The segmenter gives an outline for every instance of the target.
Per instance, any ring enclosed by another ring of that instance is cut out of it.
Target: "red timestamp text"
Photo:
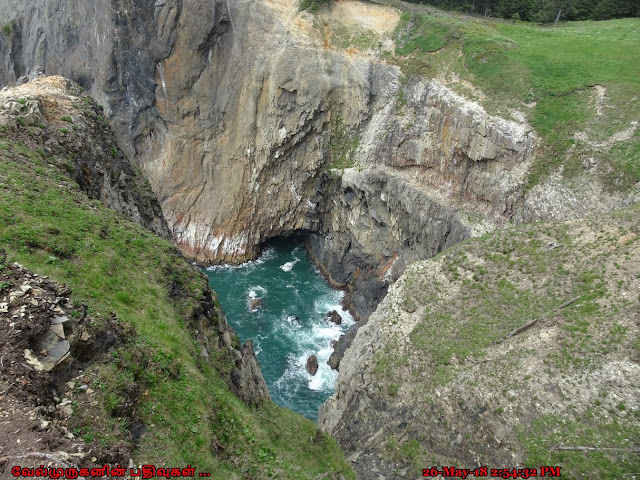
[[[443,466],[439,468],[435,466],[430,468],[426,468],[422,470],[422,477],[436,477],[440,476],[449,477],[456,477],[466,479],[469,475],[478,478],[526,479],[534,477],[561,478],[561,466],[545,466],[529,468],[530,467],[506,468],[490,468],[486,466],[482,466],[473,468],[460,468],[452,466]]]

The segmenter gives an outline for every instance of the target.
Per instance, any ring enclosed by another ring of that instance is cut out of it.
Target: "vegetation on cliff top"
[[[535,186],[544,175],[563,167],[565,177],[572,177],[583,171],[585,158],[594,158],[594,164],[601,163],[601,176],[607,188],[624,190],[640,180],[640,132],[636,129],[640,108],[640,20],[628,19],[599,22],[572,22],[553,28],[527,24],[475,19],[453,15],[414,12],[404,14],[396,30],[396,47],[389,59],[398,63],[407,75],[418,74],[437,78],[463,94],[477,100],[491,112],[518,119],[518,111],[529,120],[542,139],[540,155],[530,174],[530,184]]]
[[[640,237],[640,208],[634,207],[609,216],[564,223],[534,224],[498,232],[464,242],[430,260],[412,265],[398,282],[399,294],[392,294],[397,310],[389,315],[389,322],[407,326],[407,314],[415,324],[407,339],[392,340],[376,356],[374,374],[383,397],[429,411],[429,416],[449,438],[453,429],[461,433],[463,451],[524,451],[526,466],[561,465],[563,477],[599,479],[620,478],[640,468],[637,450],[640,437],[640,406],[637,394],[637,363],[640,358],[640,330],[636,319],[640,308],[640,271],[638,260]],[[405,436],[405,441],[390,446],[390,455],[397,454],[411,440],[438,446],[433,433]],[[439,460],[428,457],[453,450],[426,447],[407,461],[414,461],[417,466]],[[511,332],[537,319],[530,328],[507,338]],[[452,404],[459,413],[446,413]],[[468,418],[477,418],[467,429]]]
[[[603,20],[617,18],[640,16],[640,4],[631,0],[471,0],[407,0],[413,3],[427,4],[447,10],[455,10],[474,15],[494,16],[509,19],[543,22],[554,22],[557,18],[561,20]]]
[[[74,398],[74,414],[70,420],[70,430],[91,445],[107,448],[130,439],[126,417],[119,414],[123,406],[134,404],[147,430],[133,455],[136,462],[151,463],[161,466],[193,466],[200,472],[211,472],[213,478],[315,478],[322,474],[353,476],[334,441],[321,433],[311,421],[269,402],[257,408],[249,408],[231,393],[218,372],[226,369],[225,358],[204,360],[194,339],[185,324],[199,304],[207,283],[205,277],[184,260],[174,246],[87,197],[68,176],[71,164],[59,144],[50,155],[45,152],[44,140],[60,134],[51,126],[18,126],[14,128],[0,127],[0,244],[8,253],[8,261],[17,261],[32,270],[71,286],[76,303],[88,305],[91,316],[98,321],[115,318],[134,333],[123,345],[111,352],[107,361],[91,366],[85,374],[93,379],[96,405],[81,396]]]
[[[520,121],[527,120],[542,140],[529,174],[528,188],[538,184],[551,173],[560,170],[565,178],[574,178],[587,170],[609,191],[626,191],[640,180],[640,97],[640,19],[630,18],[597,22],[587,21],[561,23],[554,27],[522,22],[510,22],[488,18],[475,18],[460,14],[439,11],[430,7],[393,0],[388,3],[402,12],[398,25],[391,35],[337,22],[330,27],[332,45],[350,52],[362,50],[400,67],[406,78],[417,75],[436,79],[463,96],[479,103],[490,113]]]

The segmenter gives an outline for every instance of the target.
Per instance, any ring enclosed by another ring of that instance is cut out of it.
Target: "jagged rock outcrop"
[[[331,282],[339,286],[350,285],[345,304],[361,318],[365,319],[380,301],[388,285],[397,279],[407,265],[420,258],[428,258],[470,236],[471,228],[462,221],[454,209],[446,207],[431,199],[429,195],[402,179],[386,173],[367,170],[347,169],[336,179],[327,174],[318,181],[318,209],[321,227],[306,238],[306,244],[312,256],[321,266]]]
[[[142,176],[139,170],[134,169],[117,146],[111,130],[97,104],[74,83],[61,77],[36,77],[33,81],[0,92],[0,125],[14,129],[18,137],[25,137],[23,143],[33,142],[35,137],[41,145],[42,156],[53,156],[87,194],[91,198],[100,200],[105,205],[163,237],[168,238],[169,232],[159,204],[148,183]],[[20,130],[31,126],[40,127],[28,132]]]
[[[335,393],[320,409],[319,426],[337,438],[361,479],[399,479],[420,476],[422,468],[439,465],[515,467],[530,463],[534,454],[538,465],[562,464],[562,474],[571,477],[610,478],[610,468],[631,469],[637,462],[637,412],[640,395],[640,360],[637,349],[638,323],[639,242],[638,207],[620,213],[565,223],[538,224],[502,231],[454,247],[432,259],[413,263],[394,285],[367,323],[360,328],[341,365]],[[553,450],[558,447],[592,447],[602,455],[604,464],[585,466],[581,449]],[[530,328],[516,330],[532,321]]]
[[[228,323],[225,315],[219,304],[216,294],[206,285],[203,290],[199,306],[192,313],[191,324],[195,331],[195,337],[201,348],[201,355],[206,358],[216,354],[217,361],[214,366],[219,369],[228,384],[231,391],[248,405],[258,405],[271,399],[253,348],[253,344],[250,339],[241,345],[235,332]],[[220,357],[221,352],[230,364],[226,367]],[[225,367],[230,371],[224,371]]]

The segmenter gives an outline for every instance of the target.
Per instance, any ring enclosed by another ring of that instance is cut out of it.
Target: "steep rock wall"
[[[14,17],[12,36],[3,39],[0,49],[5,54],[0,77],[5,84],[16,80],[30,65],[41,64],[46,73],[58,73],[76,80],[105,104],[123,148],[145,172],[159,198],[176,241],[186,253],[203,262],[240,261],[257,255],[260,244],[267,238],[300,229],[317,172],[322,164],[325,126],[331,119],[331,106],[349,97],[340,113],[352,123],[362,118],[373,95],[370,80],[372,65],[356,58],[345,62],[341,55],[315,47],[320,40],[307,19],[288,15],[297,8],[292,3],[272,2],[124,1],[88,6],[59,1],[24,4],[3,0]]]
[[[510,166],[526,157],[531,145],[504,134],[504,123],[489,125],[478,111],[433,82],[411,81],[404,89],[407,106],[400,112],[396,100],[401,84],[396,68],[326,48],[325,40],[309,14],[298,13],[296,1],[240,2],[180,0],[161,2],[115,0],[107,4],[85,5],[59,0],[28,3],[4,0],[0,22],[10,22],[13,33],[0,39],[4,62],[0,66],[0,81],[10,84],[35,64],[42,65],[46,73],[58,73],[76,80],[104,105],[124,151],[142,168],[159,197],[172,234],[185,253],[202,262],[241,261],[255,256],[265,239],[302,230],[314,230],[316,179],[328,161],[327,146],[336,123],[361,138],[357,159],[365,168],[383,163],[391,168],[420,168],[435,194],[500,203],[486,210],[510,210],[517,178],[497,187],[494,172],[503,170],[504,151],[509,150]],[[484,160],[497,161],[493,167],[472,168]]]
[[[526,125],[490,116],[481,107],[456,95],[436,82],[413,79],[403,88],[396,74],[389,77],[383,102],[361,126],[358,147],[353,153],[354,168],[335,170],[319,179],[313,200],[313,214],[308,223],[314,233],[307,241],[308,248],[334,284],[349,287],[346,303],[361,319],[366,319],[382,297],[388,284],[396,280],[408,265],[414,261],[431,257],[465,238],[490,230],[511,220],[523,195],[523,181],[535,144],[535,138]]]
[[[320,229],[307,237],[306,244],[312,255],[324,269],[327,276],[332,283],[341,286],[350,285],[346,305],[365,319],[381,299],[387,286],[398,278],[408,264],[418,259],[428,258],[468,237],[472,230],[460,220],[454,209],[442,205],[403,179],[385,172],[370,170],[347,169],[335,177],[327,174],[318,181],[318,196],[314,199],[324,206],[323,210],[319,209]]]

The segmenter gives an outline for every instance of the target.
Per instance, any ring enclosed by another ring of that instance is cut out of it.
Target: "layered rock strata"
[[[194,0],[158,2],[147,1],[71,6],[61,0],[28,3],[4,0],[12,34],[0,39],[4,62],[0,67],[0,82],[13,83],[33,65],[42,65],[46,74],[59,73],[75,80],[103,104],[123,150],[142,168],[160,199],[171,233],[185,253],[202,262],[242,261],[255,256],[267,238],[314,228],[316,178],[328,164],[328,147],[336,126],[361,139],[356,158],[365,165],[382,163],[393,168],[418,167],[432,172],[427,181],[440,193],[501,204],[486,210],[510,210],[517,174],[504,176],[502,163],[507,149],[510,162],[523,160],[533,144],[505,122],[486,122],[486,116],[436,84],[411,80],[404,90],[408,108],[399,115],[396,98],[401,84],[396,68],[325,48],[325,39],[309,14],[298,13],[294,3],[281,0],[255,3],[250,1],[201,3]],[[482,160],[498,161],[500,167],[469,168]],[[501,171],[499,182],[491,174]]]
[[[438,83],[417,78],[403,79],[398,68],[330,49],[313,16],[298,12],[294,1],[249,2],[142,1],[131,4],[122,0],[109,5],[70,7],[58,0],[26,5],[5,0],[14,8],[11,37],[0,39],[0,48],[6,55],[0,76],[6,83],[16,80],[33,64],[43,65],[45,72],[63,73],[78,81],[104,104],[122,148],[143,170],[159,198],[173,238],[185,254],[203,263],[238,262],[257,256],[262,243],[272,237],[304,232],[310,253],[334,285],[348,289],[346,303],[358,318],[365,320],[406,265],[417,259],[427,258],[461,240],[511,220],[522,193],[523,180],[536,139],[527,126],[487,115],[479,106],[460,97]],[[343,160],[356,167],[328,172],[346,147]]]

